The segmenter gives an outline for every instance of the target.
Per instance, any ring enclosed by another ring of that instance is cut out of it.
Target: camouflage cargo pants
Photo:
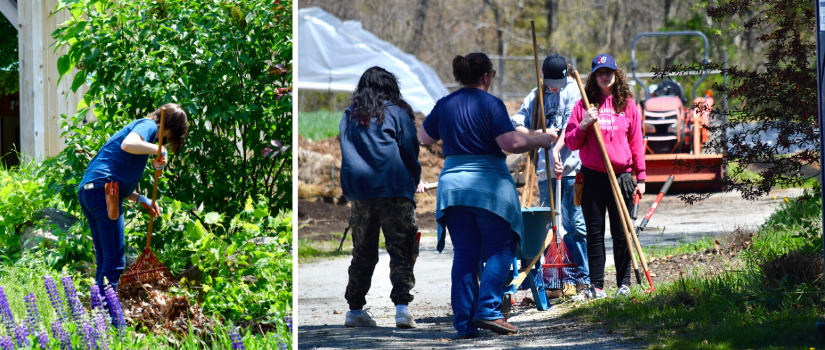
[[[407,304],[413,300],[413,296],[410,292],[415,283],[412,264],[412,259],[418,255],[418,249],[415,239],[418,228],[415,222],[414,202],[404,197],[391,197],[353,201],[352,206],[352,221],[353,257],[348,271],[349,279],[345,295],[351,310],[361,310],[366,303],[365,297],[369,290],[374,269],[379,260],[379,232],[383,230],[386,249],[390,257],[390,279],[393,286],[390,297],[395,304]]]

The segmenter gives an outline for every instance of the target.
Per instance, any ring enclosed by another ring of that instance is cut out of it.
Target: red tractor
[[[645,158],[647,178],[646,182],[655,187],[664,183],[671,174],[675,176],[673,186],[682,189],[702,191],[712,191],[719,190],[717,185],[722,175],[721,154],[702,154],[702,147],[708,139],[708,130],[702,126],[708,125],[710,112],[708,107],[713,107],[712,93],[709,89],[703,97],[696,97],[696,90],[699,84],[706,79],[708,73],[707,69],[693,87],[692,104],[688,105],[681,85],[666,78],[651,95],[646,85],[636,77],[635,43],[639,37],[649,36],[697,35],[703,38],[705,47],[704,62],[708,63],[708,41],[703,33],[694,30],[686,32],[659,32],[638,34],[632,41],[631,64],[633,78],[644,89],[644,98],[639,102],[638,107],[643,119],[643,131],[645,135]],[[702,164],[706,168],[698,172],[685,168],[679,169],[675,166],[678,159],[690,164]],[[698,104],[703,108],[694,108]]]

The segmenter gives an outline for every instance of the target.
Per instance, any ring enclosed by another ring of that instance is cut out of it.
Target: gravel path
[[[456,334],[452,326],[452,313],[450,303],[450,269],[452,258],[452,246],[449,242],[441,255],[435,250],[436,240],[432,235],[422,237],[422,247],[416,265],[416,286],[413,292],[415,299],[410,305],[410,309],[418,324],[418,329],[404,330],[395,328],[395,308],[389,297],[391,286],[389,282],[388,254],[383,250],[374,275],[372,287],[367,297],[369,309],[378,323],[378,328],[348,328],[343,326],[344,314],[348,308],[342,294],[346,285],[349,259],[341,258],[299,266],[295,277],[298,282],[298,295],[297,319],[299,330],[298,343],[300,349],[354,349],[375,348],[398,349],[463,348],[485,349],[562,347],[580,349],[632,349],[640,346],[627,340],[624,336],[571,321],[557,319],[571,304],[556,306],[545,312],[540,312],[533,308],[519,308],[509,321],[520,328],[520,334],[508,336],[499,336],[484,330],[480,331],[481,337],[473,340],[456,340]]]
[[[295,289],[297,300],[296,322],[299,326],[299,349],[379,348],[404,349],[457,348],[541,348],[562,347],[578,349],[630,349],[644,347],[643,343],[634,342],[627,336],[560,317],[572,304],[555,305],[550,311],[540,312],[532,308],[518,308],[509,321],[520,328],[521,332],[513,336],[499,336],[484,330],[480,338],[472,340],[455,340],[450,302],[450,271],[452,259],[452,247],[448,238],[444,252],[440,254],[435,251],[435,235],[429,234],[422,237],[421,253],[416,265],[416,286],[413,291],[415,299],[409,307],[420,327],[411,331],[394,328],[394,307],[389,297],[390,292],[388,254],[382,250],[374,275],[372,288],[367,296],[368,305],[378,324],[379,328],[355,329],[343,327],[344,315],[348,308],[343,296],[347,281],[348,258],[339,258],[304,264],[298,264]],[[699,204],[687,207],[675,197],[665,197],[647,229],[640,239],[643,246],[673,244],[680,240],[690,240],[706,236],[714,236],[737,227],[758,226],[777,208],[785,196],[792,197],[801,194],[801,190],[777,190],[770,196],[755,202],[744,201],[737,193],[718,194]],[[640,205],[640,216],[645,215],[656,194],[644,196]],[[612,255],[611,239],[606,239],[608,254]],[[421,227],[423,232],[432,232],[434,228]],[[608,263],[612,265],[612,257],[607,258]],[[605,279],[609,281],[614,278],[610,275]]]

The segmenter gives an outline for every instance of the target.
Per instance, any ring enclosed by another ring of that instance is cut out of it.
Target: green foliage
[[[756,248],[766,257],[781,255],[791,250],[801,249],[810,254],[821,254],[823,250],[822,231],[822,211],[821,186],[816,182],[813,188],[805,190],[803,195],[793,200],[785,198],[785,203],[772,215],[768,219],[764,225],[764,229],[774,232],[792,232],[792,236],[783,235],[782,241],[774,240],[759,240],[754,242]]]
[[[42,223],[36,218],[43,209],[50,207],[55,207],[57,203],[53,195],[49,191],[38,165],[33,162],[9,169],[0,168],[0,260],[13,261],[19,259],[21,246],[20,237],[22,229],[26,226],[36,226]]]
[[[153,1],[61,0],[54,12],[69,11],[73,17],[53,33],[54,49],[65,47],[69,49],[58,61],[59,79],[68,79],[75,73],[72,83],[74,92],[88,82],[89,88],[75,115],[64,117],[62,125],[68,146],[54,161],[56,188],[68,203],[76,202],[73,188],[82,176],[90,159],[109,137],[132,120],[143,117],[164,103],[179,103],[190,118],[189,135],[181,152],[172,156],[160,192],[183,203],[208,203],[210,209],[233,215],[241,211],[244,198],[261,195],[271,198],[270,210],[291,207],[292,152],[288,144],[291,139],[291,69],[292,43],[291,3],[278,4],[263,0]],[[150,176],[145,176],[140,188],[151,188]],[[91,110],[97,121],[89,122],[86,117]],[[268,148],[279,152],[266,154]]]
[[[767,261],[796,252],[811,254],[821,261],[822,247],[821,226],[816,225],[822,214],[819,188],[814,188],[798,198],[790,199],[769,217],[754,237],[752,247],[742,252],[741,265],[733,265],[720,274],[709,274],[698,269],[690,270],[681,280],[657,284],[655,294],[647,295],[634,288],[631,299],[613,298],[586,305],[570,314],[606,322],[609,327],[645,332],[647,340],[652,341],[651,348],[704,349],[762,348],[767,346],[778,348],[792,348],[824,341],[823,337],[809,330],[825,311],[825,299],[821,294],[821,279],[795,285],[784,284],[774,285],[769,283],[760,267]]]
[[[251,197],[239,205],[244,209],[230,218],[223,213],[198,211],[195,206],[164,197],[158,200],[163,214],[154,224],[152,250],[176,276],[185,271],[196,271],[181,291],[198,300],[206,312],[234,322],[268,322],[284,327],[283,316],[292,312],[292,219],[290,210],[273,213],[266,197],[260,196],[255,203]],[[32,259],[21,253],[19,230],[25,225],[38,225],[34,218],[45,208],[63,208],[58,197],[47,188],[43,175],[49,168],[40,168],[31,163],[0,172],[0,263],[21,264]],[[61,270],[85,274],[94,270],[95,254],[88,225],[83,214],[74,212],[82,220],[67,232],[54,231],[58,239],[53,248],[42,245],[37,260],[38,264]],[[127,253],[135,257],[145,246],[149,220],[148,214],[137,205],[130,206],[124,202]]]
[[[244,210],[231,219],[229,226],[225,228],[219,224],[221,214],[209,213],[203,218],[206,226],[213,226],[214,230],[201,230],[198,225],[202,222],[190,222],[186,226],[189,235],[182,240],[185,247],[180,251],[191,254],[191,263],[199,267],[203,282],[203,292],[201,297],[205,311],[218,313],[230,319],[249,321],[267,318],[282,319],[283,312],[291,310],[292,260],[292,232],[291,211],[285,211],[276,216],[271,216],[263,196],[257,204],[251,198],[247,200]]]
[[[339,124],[344,112],[322,110],[315,112],[303,112],[299,113],[298,118],[299,132],[302,137],[311,141],[317,141],[336,136],[339,134]]]
[[[205,312],[219,315],[225,319],[241,322],[259,321],[263,320],[283,323],[282,317],[292,309],[292,212],[287,210],[271,214],[267,199],[261,195],[257,203],[248,198],[241,212],[229,218],[218,212],[199,213],[194,206],[167,199],[161,200],[163,215],[155,223],[152,244],[153,251],[175,276],[184,272],[197,271],[190,280],[182,282],[200,302]],[[127,227],[127,245],[137,252],[145,246],[148,227],[148,215],[141,210],[131,211],[135,217]],[[228,218],[228,226],[223,224]]]
[[[0,96],[11,94],[19,91],[19,65],[18,42],[18,31],[4,16],[0,16],[0,38],[4,38],[0,42]]]

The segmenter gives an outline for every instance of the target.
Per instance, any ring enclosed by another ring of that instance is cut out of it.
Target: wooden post
[[[18,18],[18,7],[17,3],[13,0],[0,0],[0,11],[8,20],[18,31],[20,30]]]
[[[23,162],[28,162],[33,159],[42,160],[45,154],[43,125],[44,105],[43,59],[44,49],[42,37],[42,0],[37,0],[19,2],[19,23],[20,89],[21,147],[20,151],[24,153]]]
[[[62,23],[68,19],[68,14],[64,11],[50,18],[51,10],[57,6],[57,0],[31,0],[18,3],[20,75],[20,107],[21,141],[20,150],[24,156],[23,161],[41,160],[57,154],[66,147],[64,139],[59,136],[62,132],[59,126],[60,114],[73,115],[83,94],[88,88],[84,85],[76,94],[71,92],[70,88],[75,72],[64,78],[58,87],[57,59],[68,50],[63,48],[54,53],[49,47],[53,41],[50,34]]]

